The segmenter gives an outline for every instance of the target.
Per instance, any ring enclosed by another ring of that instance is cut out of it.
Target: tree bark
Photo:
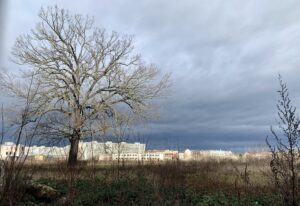
[[[74,131],[74,134],[70,141],[71,145],[70,143],[70,148],[68,162],[68,166],[71,167],[75,167],[77,165],[78,157],[78,152],[80,136],[80,132],[76,131]]]
[[[72,135],[70,141],[70,148],[68,162],[68,166],[70,167],[74,167],[77,165],[78,159],[78,154],[79,142],[81,138],[81,133],[82,119],[81,117],[82,111],[80,108],[76,108],[73,115],[73,130]],[[78,95],[79,97],[79,94]]]

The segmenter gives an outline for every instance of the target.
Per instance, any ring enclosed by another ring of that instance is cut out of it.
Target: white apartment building
[[[99,160],[115,160],[119,159],[128,160],[141,160],[145,152],[146,145],[137,142],[135,143],[125,143],[127,142],[114,143],[109,141],[104,143],[95,141],[89,142],[82,142],[82,140],[79,144],[79,151],[78,158],[81,160],[92,160],[90,159]],[[49,160],[53,159],[58,160],[63,160],[67,159],[70,150],[70,146],[60,147],[52,146],[54,147],[40,146],[35,145],[30,147],[26,146],[20,145],[16,153],[17,157],[24,155],[28,157],[28,159],[41,160]],[[7,142],[2,144],[0,154],[2,159],[6,159],[14,154],[16,146],[13,142]]]
[[[79,143],[78,160],[112,160],[145,161],[161,161],[180,160],[187,161],[191,160],[198,161],[213,159],[235,159],[239,157],[230,151],[216,150],[186,150],[183,152],[179,152],[175,150],[150,150],[146,151],[146,145],[141,143],[125,143],[127,142],[114,143],[110,141],[104,142],[90,141],[92,142],[81,142]],[[68,158],[70,147],[69,145],[62,147],[33,146],[29,147],[21,145],[16,149],[16,145],[10,141],[0,145],[1,150],[0,151],[1,159],[6,159],[13,156],[15,150],[16,152],[16,157],[20,157],[23,155],[27,155],[28,159],[41,160],[64,160]],[[246,152],[245,157],[250,156]]]
[[[142,158],[142,160],[147,161],[163,161],[164,159],[164,153],[162,152],[146,152]]]
[[[102,142],[93,141],[91,142],[80,142],[79,149],[79,159],[84,160],[88,160],[92,159],[97,160],[115,160],[119,159],[126,160],[141,160],[141,159],[145,152],[146,145],[137,142],[135,143],[125,143],[127,142],[114,143],[110,141],[104,143]]]
[[[120,160],[137,161],[142,160],[143,154],[133,153],[121,153],[119,154],[113,154],[112,156],[112,160]]]
[[[27,156],[31,158],[34,157],[39,160],[50,159],[62,160],[67,159],[70,146],[60,147],[55,147],[57,146],[52,147],[42,146],[37,146],[35,145],[30,147],[26,146],[25,149],[25,153]]]
[[[147,161],[158,161],[171,160],[175,160],[179,158],[179,152],[175,150],[149,150],[143,155],[142,160]]]
[[[17,145],[12,142],[5,142],[4,144],[0,145],[0,158],[2,159],[6,159],[13,156],[15,152],[15,156],[18,157],[22,156],[23,152],[24,154],[25,147],[23,145],[19,145],[18,148],[15,146]]]

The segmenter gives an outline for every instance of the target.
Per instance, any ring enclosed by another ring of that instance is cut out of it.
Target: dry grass
[[[81,162],[77,168],[71,171],[65,166],[65,162],[37,163],[27,164],[25,168],[27,170],[34,168],[35,172],[33,176],[33,180],[51,185],[58,188],[74,205],[82,205],[83,200],[85,205],[89,205],[89,202],[83,198],[91,195],[96,199],[97,205],[116,205],[120,204],[129,205],[172,205],[176,203],[178,205],[229,205],[233,204],[246,205],[279,205],[280,198],[275,194],[269,167],[269,160],[259,160],[253,159],[246,162],[225,160],[221,161],[212,160],[201,162],[184,162],[178,161],[149,163],[151,162],[124,162],[118,165],[117,162]],[[214,201],[219,202],[223,202],[225,204],[215,204]],[[88,189],[92,188],[98,192],[93,192]],[[211,202],[208,204],[204,204],[203,201]],[[146,193],[144,187],[148,188]]]

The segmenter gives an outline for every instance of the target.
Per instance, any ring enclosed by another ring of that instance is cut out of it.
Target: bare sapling
[[[271,142],[269,138],[265,139],[272,154],[272,158],[270,164],[276,187],[278,191],[282,196],[286,205],[295,206],[299,205],[299,197],[298,176],[299,170],[298,166],[299,162],[299,124],[300,122],[297,116],[296,109],[291,103],[291,101],[286,83],[284,83],[280,75],[279,76],[280,89],[278,92],[280,97],[277,104],[278,115],[279,119],[278,126],[280,132],[271,127],[271,132],[274,138]]]

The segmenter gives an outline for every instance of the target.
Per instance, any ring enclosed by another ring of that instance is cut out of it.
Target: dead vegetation
[[[36,171],[32,177],[31,182],[50,186],[60,194],[56,199],[48,200],[35,198],[29,193],[25,193],[22,201],[24,204],[30,202],[36,204],[53,205],[163,205],[231,205],[235,204],[242,205],[281,205],[280,194],[275,193],[275,189],[272,178],[270,178],[271,171],[268,168],[269,160],[255,160],[247,162],[237,161],[233,162],[228,160],[219,161],[191,162],[172,161],[168,162],[153,163],[129,162],[124,162],[121,167],[116,161],[109,164],[100,162],[91,164],[87,162],[79,164],[76,168],[70,171],[66,164],[61,164],[61,162],[49,164],[27,164],[24,169]]]

